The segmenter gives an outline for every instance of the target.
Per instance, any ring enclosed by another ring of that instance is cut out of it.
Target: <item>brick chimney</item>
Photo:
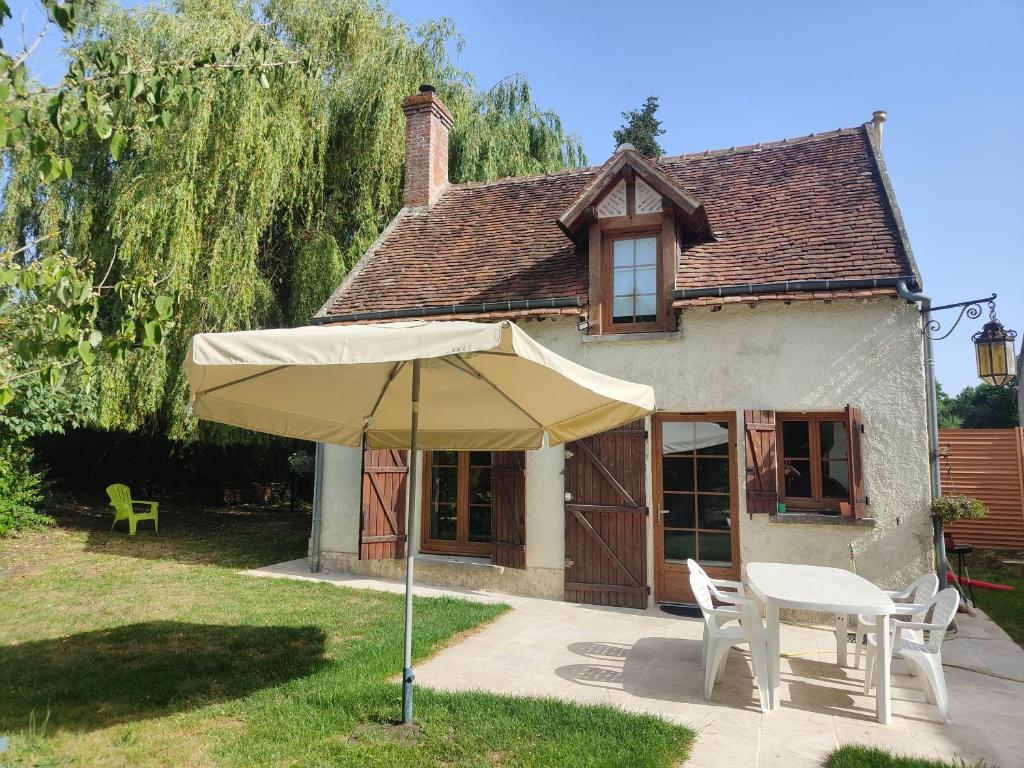
[[[421,85],[418,93],[404,99],[401,106],[406,118],[406,138],[404,192],[403,204],[408,207],[430,206],[448,183],[448,135],[454,119],[431,85]]]

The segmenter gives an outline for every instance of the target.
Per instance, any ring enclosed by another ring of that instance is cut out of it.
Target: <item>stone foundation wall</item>
[[[558,569],[534,568],[523,570],[472,562],[459,561],[427,555],[421,555],[416,558],[415,583],[440,587],[453,587],[561,600],[564,593],[564,572]],[[357,556],[349,553],[321,551],[321,568],[330,571],[356,574],[376,578],[400,580],[405,579],[405,560],[359,560]]]

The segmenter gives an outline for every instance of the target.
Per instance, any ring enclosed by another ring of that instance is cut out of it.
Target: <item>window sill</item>
[[[809,512],[789,512],[785,513],[769,515],[769,523],[792,524],[829,525],[839,526],[874,527],[876,523],[875,518],[855,518]]]
[[[504,566],[493,565],[488,558],[464,555],[453,555],[425,553],[421,553],[416,556],[418,560],[446,565],[477,572],[482,570],[495,572],[500,574],[504,572]]]
[[[661,331],[618,333],[609,333],[597,335],[582,334],[583,343],[639,342],[652,341],[674,341],[682,338],[682,330],[674,331]]]

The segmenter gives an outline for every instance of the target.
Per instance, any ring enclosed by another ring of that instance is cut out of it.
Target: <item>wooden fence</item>
[[[942,472],[942,489],[944,494],[955,492],[981,499],[989,509],[989,514],[985,519],[960,522],[947,527],[956,540],[969,543],[982,548],[1024,550],[1024,429],[943,429],[939,430],[940,465]]]

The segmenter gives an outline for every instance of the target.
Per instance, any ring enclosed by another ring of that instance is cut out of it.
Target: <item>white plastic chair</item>
[[[960,593],[950,586],[928,600],[920,614],[931,614],[931,621],[896,621],[891,624],[893,637],[891,647],[894,654],[898,653],[910,667],[912,674],[918,674],[922,679],[922,686],[928,701],[936,705],[944,722],[949,723],[949,698],[945,683],[941,657],[941,646],[947,630],[955,615],[960,603]],[[873,680],[877,649],[876,637],[869,634],[866,659],[864,692],[869,693]],[[921,633],[915,638],[908,635],[912,633]]]
[[[689,578],[692,591],[701,609],[705,622],[704,659],[705,678],[704,685],[704,698],[710,701],[715,682],[721,680],[724,675],[729,650],[736,644],[745,643],[750,646],[762,712],[769,712],[771,708],[767,672],[767,647],[756,601],[734,593],[726,594],[719,592],[701,569],[691,569]],[[715,606],[712,597],[713,592],[716,599],[727,600],[732,604],[725,606]]]
[[[918,578],[903,590],[885,592],[896,604],[896,616],[906,617],[913,621],[923,620],[923,606],[937,594],[939,582],[937,575],[933,573],[928,573]],[[865,637],[876,632],[876,617],[863,614],[857,615],[855,642],[855,654],[854,667],[859,668],[862,649]]]
[[[722,623],[729,620],[725,616],[726,611],[735,614],[734,619],[738,621],[742,610],[732,604],[730,596],[745,596],[744,586],[742,582],[720,579],[713,579],[706,572],[694,559],[690,558],[686,561],[689,572],[699,574],[709,586],[709,590],[715,599],[724,604],[717,607],[721,609]],[[706,669],[708,645],[708,624],[705,620],[702,640],[701,661],[701,668]]]

